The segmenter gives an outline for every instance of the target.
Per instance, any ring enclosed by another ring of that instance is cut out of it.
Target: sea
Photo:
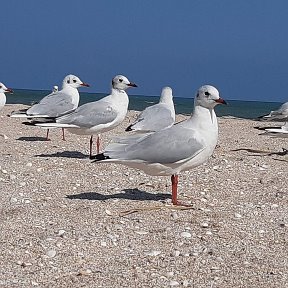
[[[276,102],[245,101],[237,100],[226,100],[228,105],[218,105],[215,109],[218,117],[228,116],[232,117],[248,119],[255,119],[260,116],[267,114],[272,110],[277,110],[282,103]],[[14,93],[12,94],[6,94],[7,99],[6,104],[20,104],[31,105],[40,101],[44,96],[48,95],[52,91],[44,90],[13,89]],[[129,110],[143,111],[148,106],[158,103],[159,99],[159,96],[135,95],[129,95]],[[193,109],[193,98],[189,98],[173,97],[176,114],[190,115]],[[79,105],[90,102],[99,100],[108,94],[101,93],[90,93],[80,92],[80,101]]]

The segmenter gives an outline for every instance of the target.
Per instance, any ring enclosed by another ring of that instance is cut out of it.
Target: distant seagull
[[[24,109],[19,111],[12,112],[10,117],[34,118],[31,123],[23,123],[32,125],[36,122],[42,121],[43,122],[49,121],[54,118],[59,117],[73,111],[78,107],[79,101],[79,93],[77,88],[84,86],[89,87],[87,83],[82,82],[77,76],[73,75],[68,75],[64,78],[62,86],[62,90],[53,92],[45,97],[38,103],[34,105],[28,109]],[[49,128],[47,134],[47,139],[48,141]],[[64,129],[63,132],[63,140],[65,140],[64,135]]]
[[[2,110],[6,103],[6,97],[5,93],[13,93],[13,90],[9,88],[7,88],[4,84],[0,82],[0,110]]]
[[[194,101],[194,109],[193,113],[189,119],[181,122],[169,128],[152,133],[140,134],[135,134],[125,137],[119,137],[115,139],[115,142],[108,145],[103,153],[90,157],[96,161],[118,163],[142,170],[147,174],[161,176],[171,176],[172,186],[172,203],[175,205],[183,205],[177,199],[177,194],[178,174],[182,171],[188,170],[196,167],[206,162],[213,152],[217,142],[218,136],[218,127],[216,115],[213,108],[218,104],[227,104],[220,96],[218,91],[214,86],[206,85],[199,88]]]
[[[285,125],[282,126],[278,128],[266,128],[265,131],[267,132],[267,136],[268,135],[280,138],[288,138],[288,122],[286,122]]]
[[[79,107],[74,111],[63,116],[55,119],[54,123],[40,123],[35,125],[50,128],[55,128],[59,127],[67,129],[71,133],[82,135],[91,135],[90,142],[90,157],[92,153],[93,135],[108,131],[119,125],[124,119],[127,113],[129,101],[128,95],[126,94],[125,90],[130,87],[137,87],[137,85],[130,82],[124,75],[117,75],[112,80],[112,87],[111,94],[97,101],[93,102],[87,103]],[[100,145],[99,134],[97,140],[97,153],[99,153]]]
[[[175,120],[175,112],[173,100],[172,89],[169,87],[164,87],[161,94],[160,98],[159,103],[148,107],[140,113],[135,122],[128,126],[125,131],[147,132],[152,131],[158,131],[162,129],[170,127],[174,124]]]
[[[52,93],[53,92],[55,92],[53,93],[58,92],[58,86],[56,85],[54,86],[53,87]]]
[[[283,104],[277,110],[273,111],[272,111],[267,115],[262,116],[258,117],[259,120],[276,121],[284,121],[284,122],[288,121],[288,102],[287,102]]]

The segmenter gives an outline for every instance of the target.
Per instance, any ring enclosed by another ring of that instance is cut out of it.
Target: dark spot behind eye
[[[210,93],[206,91],[204,94],[207,96],[211,95],[210,94]]]
[[[2,89],[2,86],[0,86],[0,89]]]
[[[70,80],[67,80],[67,83],[70,84]]]
[[[123,78],[122,80],[120,77],[119,82],[123,82]]]

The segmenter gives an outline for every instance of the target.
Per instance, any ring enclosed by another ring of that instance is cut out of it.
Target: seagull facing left
[[[96,161],[118,163],[134,168],[142,170],[148,175],[171,176],[172,186],[172,203],[175,205],[183,205],[177,199],[177,194],[178,174],[182,171],[188,170],[196,167],[207,161],[214,151],[218,137],[218,128],[217,119],[214,108],[217,104],[227,104],[220,96],[218,91],[214,86],[206,85],[199,88],[194,99],[194,110],[190,118],[171,127],[153,133],[137,134],[130,136],[116,138],[114,143],[109,144],[103,153],[90,157]]]
[[[2,110],[6,103],[6,97],[5,93],[13,93],[13,90],[9,88],[7,88],[4,84],[0,82],[0,110]]]

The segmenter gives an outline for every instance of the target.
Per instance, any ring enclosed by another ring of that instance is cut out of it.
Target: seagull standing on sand
[[[13,93],[13,90],[9,88],[7,88],[4,84],[0,82],[0,110],[2,110],[6,103],[6,97],[5,93]]]
[[[143,170],[147,175],[171,176],[172,186],[172,203],[175,205],[183,205],[177,199],[177,194],[178,174],[182,171],[188,170],[198,166],[207,161],[214,151],[218,137],[218,129],[217,118],[213,108],[218,104],[227,104],[220,96],[218,91],[214,86],[206,85],[199,88],[194,101],[194,109],[193,113],[189,119],[181,122],[169,128],[158,131],[154,133],[136,134],[129,136],[116,138],[114,143],[109,144],[103,153],[90,157],[96,161],[118,163],[134,168]]]
[[[77,76],[73,75],[67,75],[63,81],[62,90],[54,92],[46,96],[38,103],[34,105],[28,109],[12,112],[11,117],[34,118],[31,123],[24,123],[27,124],[34,125],[34,121],[35,122],[43,121],[41,122],[51,121],[51,118],[55,118],[75,110],[78,106],[79,102],[79,93],[77,88],[84,86],[89,87],[87,83],[82,82]],[[48,141],[49,128],[47,134],[47,139]],[[63,140],[65,140],[64,133],[63,129]]]
[[[276,121],[284,121],[284,122],[288,121],[288,102],[286,102],[280,106],[278,110],[272,111],[267,115],[262,116],[258,117],[259,120]]]
[[[128,94],[124,91],[130,87],[137,87],[137,85],[130,82],[124,75],[117,75],[112,80],[112,87],[111,94],[97,101],[93,102],[87,103],[79,107],[74,111],[61,117],[55,119],[55,123],[40,123],[35,125],[48,128],[59,127],[67,129],[69,132],[80,135],[91,135],[90,142],[90,158],[92,154],[93,135],[97,134],[97,153],[99,153],[100,144],[99,133],[108,131],[119,125],[124,119],[127,113],[129,101]]]
[[[159,103],[148,107],[140,113],[135,122],[126,128],[126,131],[146,132],[153,131],[158,131],[162,129],[170,127],[174,124],[175,120],[175,112],[173,100],[172,89],[169,87],[163,87],[160,98]]]

